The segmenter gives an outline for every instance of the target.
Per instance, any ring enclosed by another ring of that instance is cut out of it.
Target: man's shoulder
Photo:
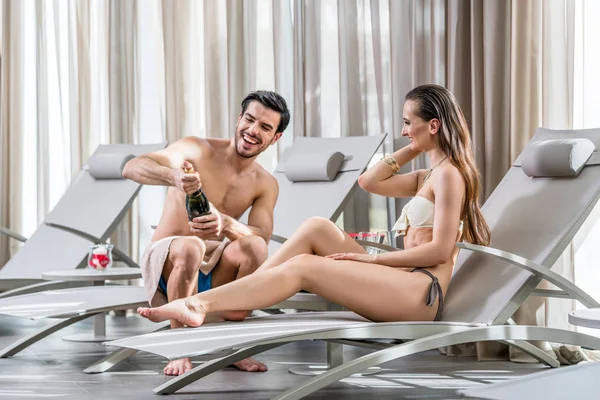
[[[274,191],[272,190],[278,191],[279,186],[277,180],[274,175],[267,171],[266,169],[256,162],[255,163],[255,168],[257,180],[261,185],[264,191]]]
[[[186,136],[173,143],[175,144],[189,146],[187,148],[201,151],[210,146],[207,139],[202,138],[195,136]]]
[[[229,145],[230,141],[229,139],[213,138],[204,138],[196,136],[191,135],[189,136],[185,136],[177,141],[180,142],[184,142],[189,144],[194,145],[205,147],[214,147],[216,148],[225,146],[225,147]]]
[[[201,140],[204,140],[206,146],[209,146],[215,149],[226,148],[230,145],[231,141],[229,139],[215,138],[208,138],[204,139]]]
[[[176,142],[188,146],[188,149],[200,153],[197,155],[202,155],[202,157],[209,157],[223,151],[229,144],[229,140],[225,139],[202,138],[195,136],[186,136]]]

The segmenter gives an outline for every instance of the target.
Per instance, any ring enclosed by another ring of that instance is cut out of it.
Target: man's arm
[[[273,212],[278,196],[279,189],[277,182],[274,178],[270,177],[273,181],[269,184],[267,189],[255,200],[251,208],[248,219],[248,226],[230,217],[226,216],[224,225],[223,234],[231,240],[239,239],[244,236],[253,235],[262,237],[268,245],[273,229]]]
[[[199,138],[186,137],[159,151],[146,154],[136,157],[129,161],[125,166],[122,173],[123,177],[145,185],[151,185],[174,186],[187,193],[192,193],[197,190],[201,185],[198,172],[187,174],[183,171],[182,166],[187,162],[197,171],[197,167],[193,162],[199,160],[202,156],[202,146]]]

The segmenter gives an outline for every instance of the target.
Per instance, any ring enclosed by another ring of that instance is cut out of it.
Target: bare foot
[[[203,324],[206,313],[204,307],[198,303],[192,297],[185,299],[181,299],[175,300],[160,307],[153,308],[143,307],[139,307],[137,311],[142,316],[154,322],[159,322],[171,319],[177,320],[183,324],[192,327],[196,327]]]
[[[268,370],[267,366],[263,363],[259,362],[252,358],[248,358],[234,363],[233,365],[240,370],[250,372],[264,372]]]
[[[184,358],[182,359],[174,360],[169,362],[164,369],[164,374],[170,376],[178,376],[183,374],[193,368],[193,366],[189,358]]]

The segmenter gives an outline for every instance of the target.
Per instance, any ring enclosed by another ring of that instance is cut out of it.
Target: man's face
[[[275,143],[281,136],[281,132],[276,132],[278,126],[281,118],[279,113],[262,105],[259,101],[252,101],[243,114],[239,116],[236,128],[235,139],[236,150],[239,155],[245,158],[251,158],[256,156],[265,150],[269,146]]]

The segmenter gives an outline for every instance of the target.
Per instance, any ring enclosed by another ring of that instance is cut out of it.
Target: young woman
[[[403,112],[404,124],[402,135],[410,139],[410,144],[383,159],[359,177],[359,185],[368,192],[391,197],[413,197],[403,210],[393,229],[404,236],[404,250],[371,255],[331,221],[321,218],[311,218],[299,227],[284,245],[253,274],[220,287],[155,308],[139,308],[139,314],[156,322],[175,318],[187,326],[200,326],[208,313],[226,312],[233,319],[246,317],[248,310],[264,308],[282,301],[303,289],[323,297],[373,321],[416,321],[439,320],[443,307],[443,295],[448,287],[458,251],[454,243],[461,240],[480,245],[489,245],[490,231],[481,213],[478,201],[481,187],[479,174],[473,156],[469,131],[463,114],[454,96],[446,89],[437,85],[423,85],[415,88],[406,95]],[[425,153],[430,160],[431,169],[398,174],[401,167],[421,153]]]

